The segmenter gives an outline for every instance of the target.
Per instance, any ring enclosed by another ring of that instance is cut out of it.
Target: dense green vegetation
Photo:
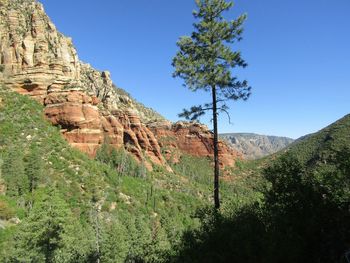
[[[350,147],[350,115],[347,115],[342,118],[319,132],[303,137],[305,138],[300,139],[288,147],[288,151],[298,158],[301,162],[311,167],[317,166],[319,164],[332,157],[336,153],[342,150],[346,147]]]
[[[264,166],[262,171],[257,170],[255,165],[244,172],[249,175],[251,171],[262,174],[268,183],[263,191],[264,197],[256,202],[250,202],[241,206],[233,205],[228,206],[220,212],[210,209],[199,212],[200,228],[185,232],[179,247],[176,247],[177,253],[171,260],[176,262],[345,262],[344,253],[350,249],[350,144],[349,130],[350,126],[350,116],[348,115],[327,128],[300,141],[292,146],[285,152],[273,157],[270,161],[266,159],[258,162],[258,166]]]
[[[175,175],[168,180],[160,169],[150,174],[123,151],[113,151],[109,157],[103,156],[105,149],[101,149],[98,155],[99,161],[91,160],[83,154],[71,148],[63,139],[57,129],[43,119],[41,105],[26,97],[2,89],[0,96],[1,100],[0,125],[1,195],[0,204],[0,246],[2,257],[1,262],[95,262],[96,258],[106,259],[102,262],[120,262],[127,257],[131,261],[135,258],[142,258],[148,261],[154,261],[167,251],[171,243],[179,237],[182,230],[196,223],[189,216],[203,202],[195,193],[194,185],[183,185]],[[118,162],[118,170],[113,167]]]
[[[44,119],[42,106],[31,99],[2,88],[0,94],[0,227],[0,262],[95,262],[99,259],[103,262],[164,262],[177,253],[173,246],[178,246],[184,230],[195,229],[200,226],[196,211],[210,202],[212,190],[211,164],[210,160],[182,155],[181,162],[172,165],[174,172],[169,174],[163,167],[155,167],[153,172],[148,171],[123,150],[117,150],[104,143],[93,161],[78,151],[71,148],[61,136],[58,128],[54,127]],[[228,182],[223,185],[223,196],[226,201],[236,200],[239,204],[261,198],[257,193],[241,179],[234,183]]]

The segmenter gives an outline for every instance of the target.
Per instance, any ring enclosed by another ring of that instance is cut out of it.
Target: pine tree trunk
[[[217,116],[217,106],[216,91],[216,87],[212,85],[212,90],[213,110],[213,122],[214,140],[213,144],[214,148],[214,200],[215,208],[218,209],[220,208],[219,189],[219,166],[218,145],[218,137]]]

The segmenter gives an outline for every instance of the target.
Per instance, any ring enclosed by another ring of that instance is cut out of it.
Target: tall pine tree
[[[2,166],[2,177],[4,178],[6,186],[6,194],[10,196],[20,196],[28,192],[29,185],[27,177],[25,173],[24,157],[23,150],[20,148],[15,146],[8,149],[8,153]]]
[[[214,199],[216,208],[220,208],[219,189],[219,167],[218,144],[218,132],[217,117],[219,112],[224,112],[228,113],[229,108],[227,104],[228,100],[248,99],[251,88],[246,80],[240,82],[232,73],[232,69],[236,67],[247,67],[246,62],[242,59],[240,51],[232,51],[232,44],[240,41],[243,30],[242,24],[246,19],[246,15],[241,15],[237,19],[230,21],[226,21],[223,16],[223,12],[228,10],[233,6],[233,2],[227,2],[224,0],[196,0],[198,10],[193,12],[194,17],[199,21],[194,24],[195,29],[191,36],[181,37],[177,44],[180,49],[174,58],[172,63],[175,68],[174,77],[179,77],[184,79],[184,83],[191,91],[203,90],[207,92],[211,92],[212,98],[211,102],[192,107],[188,110],[184,109],[180,116],[192,121],[197,119],[208,111],[211,111],[213,116],[214,149]]]
[[[40,149],[40,147],[35,144],[31,145],[29,154],[27,155],[25,159],[26,163],[25,168],[25,173],[28,179],[29,187],[29,191],[32,192],[36,189],[40,180],[43,176],[44,172],[44,162],[42,158],[42,153]]]

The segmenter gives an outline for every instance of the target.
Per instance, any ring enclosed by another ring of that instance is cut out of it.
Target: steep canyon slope
[[[187,123],[170,124],[162,116],[153,110],[137,102],[127,93],[113,84],[108,71],[99,71],[80,61],[71,39],[61,34],[46,14],[42,5],[34,0],[0,0],[0,81],[12,89],[20,93],[29,95],[44,105],[46,117],[55,125],[61,127],[61,133],[70,144],[91,156],[95,155],[97,150],[104,141],[116,147],[123,147],[141,161],[150,169],[154,165],[168,166],[165,156],[170,157],[169,150],[179,155],[186,153],[203,157],[212,156],[212,135],[208,128],[202,125]],[[232,166],[238,154],[225,143],[221,141],[220,148],[223,166]],[[172,143],[170,148],[163,141],[175,139],[176,143]],[[164,123],[168,123],[165,130]]]

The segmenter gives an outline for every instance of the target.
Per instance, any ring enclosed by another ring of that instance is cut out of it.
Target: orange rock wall
[[[144,125],[140,121],[137,115],[130,112],[115,111],[111,113],[107,111],[100,111],[97,106],[98,100],[87,95],[84,92],[72,90],[63,90],[54,92],[48,94],[44,101],[46,117],[51,121],[53,125],[60,125],[62,134],[69,143],[73,146],[93,157],[98,149],[105,139],[109,143],[117,148],[124,147],[130,152],[139,160],[143,160],[150,170],[153,164],[165,165],[166,163],[161,153],[159,145],[152,132]],[[144,160],[146,155],[150,161]]]
[[[213,135],[206,126],[198,123],[178,122],[173,124],[169,122],[165,122],[161,123],[150,124],[149,126],[159,141],[161,146],[165,149],[165,157],[170,160],[172,158],[174,162],[178,161],[181,153],[184,153],[199,157],[213,157]],[[221,167],[234,166],[236,158],[242,158],[242,156],[230,147],[223,141],[219,141],[219,158]],[[177,150],[177,154],[173,153]]]

